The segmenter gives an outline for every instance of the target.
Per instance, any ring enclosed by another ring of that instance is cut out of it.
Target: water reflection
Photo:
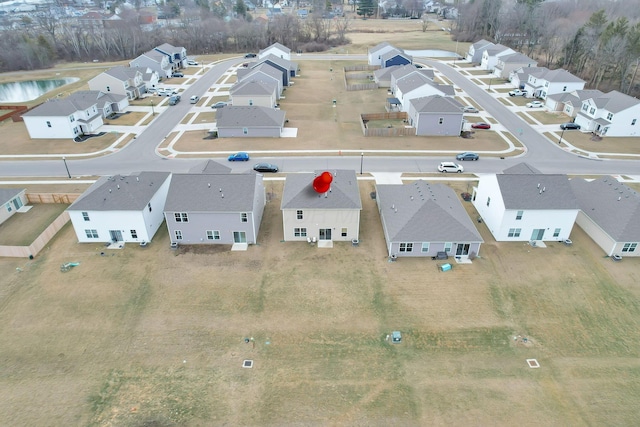
[[[77,78],[59,78],[61,79],[37,80],[15,82],[0,84],[0,102],[7,103],[12,103],[30,101],[35,99],[50,91],[65,85],[80,80]]]

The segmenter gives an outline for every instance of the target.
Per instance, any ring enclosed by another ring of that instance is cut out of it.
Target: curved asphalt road
[[[482,89],[460,74],[447,64],[421,57],[421,61],[437,69],[481,105],[514,135],[520,135],[520,139],[527,148],[527,152],[520,156],[503,159],[495,158],[484,158],[479,162],[465,163],[465,171],[473,173],[495,173],[524,160],[546,173],[640,175],[640,162],[631,160],[596,160],[583,158],[565,151],[530,127],[527,123]],[[66,159],[71,175],[78,176],[125,174],[145,170],[158,170],[176,172],[184,172],[203,159],[164,159],[156,154],[155,149],[183,118],[190,108],[190,103],[184,102],[167,109],[130,144],[118,152],[102,157],[79,160]],[[327,168],[352,169],[365,172],[435,172],[437,163],[452,157],[398,156],[369,156],[365,150],[362,158],[358,152],[342,156],[328,156],[266,157],[258,159],[277,164],[285,172],[310,171]],[[0,177],[67,177],[63,161],[59,160],[29,161],[0,161]],[[203,95],[233,65],[242,60],[236,58],[219,62],[180,95],[186,100],[193,95]],[[304,60],[351,60],[366,59],[366,55],[304,55]],[[249,170],[251,166],[246,163],[227,163],[235,171]]]

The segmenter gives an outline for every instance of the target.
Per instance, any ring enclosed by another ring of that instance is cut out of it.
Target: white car
[[[187,63],[189,65],[197,65],[195,66],[199,65],[198,62],[197,62],[194,60],[188,60]]]
[[[460,165],[453,162],[441,162],[438,167],[438,171],[445,173],[453,172],[454,173],[462,173],[464,170],[463,166]]]
[[[540,101],[533,101],[526,104],[526,107],[531,108],[539,108],[544,107],[544,103]]]
[[[200,97],[195,95],[190,97],[190,102],[191,104],[195,104],[199,101]]]

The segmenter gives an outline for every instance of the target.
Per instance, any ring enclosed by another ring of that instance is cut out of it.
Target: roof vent
[[[413,202],[414,198],[413,196],[412,196],[410,196],[410,200],[412,200]]]
[[[543,187],[542,190],[543,192],[546,191],[546,187]]]
[[[620,201],[621,200],[621,196],[620,198],[619,196],[617,200]]]
[[[224,198],[224,194],[222,192],[221,194],[221,198]]]
[[[538,183],[537,186],[537,188],[540,188],[540,185],[542,184]]]
[[[222,190],[223,189],[219,188],[219,192],[222,192]]]
[[[109,193],[113,192],[112,191],[112,189],[109,189]]]
[[[542,190],[539,190],[539,194],[542,194]]]
[[[394,209],[395,209],[395,204],[392,204],[391,208]]]
[[[138,182],[139,182],[139,178],[137,175],[136,180]]]
[[[209,182],[208,184],[208,188],[211,188],[211,184]]]
[[[117,186],[117,189],[120,189],[119,183]]]

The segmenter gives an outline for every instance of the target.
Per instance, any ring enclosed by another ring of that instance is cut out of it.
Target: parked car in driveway
[[[490,124],[483,122],[479,122],[477,123],[473,123],[471,126],[471,128],[476,129],[489,129],[491,128]]]
[[[564,123],[560,125],[560,128],[563,130],[580,130],[581,128],[582,127],[578,124],[571,122],[567,123]]]
[[[173,74],[172,72],[172,77],[184,77],[184,74],[180,72],[174,72]]]
[[[260,172],[264,172],[277,173],[279,169],[276,165],[268,163],[258,163],[253,166],[254,171]]]
[[[250,158],[248,153],[244,152],[240,152],[233,154],[228,157],[228,161],[248,161]]]
[[[217,102],[210,107],[214,109],[224,108],[228,104],[225,102],[219,101],[221,102]]]
[[[438,167],[438,171],[445,173],[462,173],[465,169],[460,165],[453,162],[441,162]]]
[[[200,64],[194,60],[188,60],[187,63],[188,65],[192,65],[196,66]]]
[[[479,111],[478,109],[472,106],[465,106],[463,110],[464,113],[478,113]]]
[[[539,108],[544,107],[544,103],[540,101],[533,101],[526,104],[527,109],[528,108]]]
[[[472,161],[476,161],[479,159],[479,155],[477,153],[469,152],[466,152],[456,155],[456,160],[460,160],[465,161],[469,160]]]
[[[515,89],[515,90],[508,92],[509,96],[526,96],[527,92],[519,89]]]

